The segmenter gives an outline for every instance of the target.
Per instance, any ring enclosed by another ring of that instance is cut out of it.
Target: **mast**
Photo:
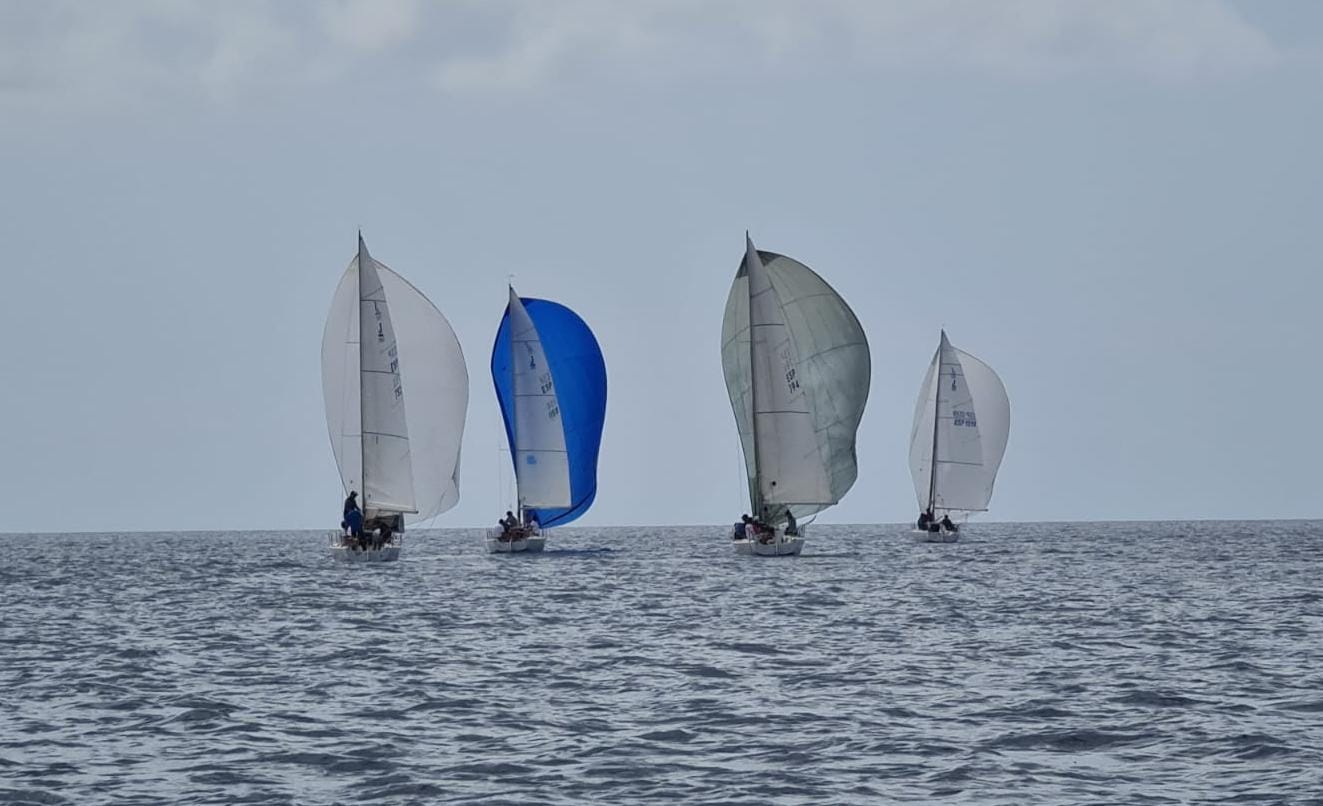
[[[360,463],[360,486],[362,493],[362,511],[365,521],[368,507],[366,477],[366,434],[364,424],[363,385],[363,368],[367,342],[362,326],[363,322],[364,260],[367,255],[364,241],[359,229],[358,234],[358,302],[357,310],[359,323],[359,387]]]
[[[930,468],[929,504],[928,509],[932,511],[935,518],[935,498],[936,476],[941,392],[942,384],[942,363],[943,347],[947,341],[943,329],[936,358],[937,365],[935,376],[936,387],[935,395],[933,434]]]
[[[507,303],[507,322],[509,327],[510,347],[510,361],[512,400],[511,442],[510,447],[514,472],[515,492],[515,508],[519,509],[518,517],[520,524],[524,523],[525,516],[519,489],[519,469],[520,465],[518,447],[518,411],[520,397],[515,390],[515,376],[518,370],[518,358],[516,345],[514,316],[512,315],[513,303],[516,294],[511,283],[507,285],[510,298]]]
[[[750,335],[749,349],[751,392],[751,415],[750,424],[752,432],[754,475],[751,496],[752,517],[756,519],[761,517],[762,499],[760,479],[761,475],[759,463],[757,416],[758,410],[758,384],[757,363],[754,352],[754,337],[752,273],[749,260],[761,260],[746,229],[746,246],[745,267],[750,323],[749,331]]]

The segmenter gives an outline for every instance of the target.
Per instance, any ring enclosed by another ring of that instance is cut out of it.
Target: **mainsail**
[[[372,258],[360,236],[359,252],[346,270],[335,293],[323,336],[322,355],[323,389],[328,429],[344,489],[360,491],[365,514],[408,513],[410,523],[428,519],[453,507],[458,500],[459,456],[468,396],[467,371],[459,344],[447,321],[423,294],[379,261]]]
[[[521,298],[511,289],[507,308],[497,331],[491,358],[492,377],[501,408],[515,470],[519,504],[544,527],[568,524],[586,512],[596,497],[597,467],[606,406],[606,370],[600,347],[588,326],[570,308],[543,299]]]
[[[857,479],[855,439],[869,391],[871,363],[867,339],[854,313],[836,291],[807,266],[783,255],[758,251],[746,236],[746,252],[728,296],[723,322],[722,357],[725,379],[743,445],[752,509],[758,515],[765,504],[774,520],[781,521],[787,508],[798,517],[808,516],[838,502]]]
[[[992,369],[975,357],[952,346],[943,330],[939,345],[919,392],[911,438],[910,464],[917,497],[921,509],[937,512],[986,510],[1008,440],[1010,409],[1005,387]]]

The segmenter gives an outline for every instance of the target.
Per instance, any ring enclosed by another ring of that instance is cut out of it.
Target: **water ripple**
[[[320,533],[5,536],[0,571],[6,606],[0,632],[0,803],[303,804],[681,802],[769,804],[927,801],[982,804],[1319,802],[1323,757],[1323,600],[1315,580],[1323,551],[1323,523],[1118,523],[973,526],[959,545],[912,545],[901,526],[816,527],[803,557],[776,561],[734,557],[719,528],[561,529],[543,556],[487,557],[476,529],[411,534],[403,563],[353,569],[331,563]]]

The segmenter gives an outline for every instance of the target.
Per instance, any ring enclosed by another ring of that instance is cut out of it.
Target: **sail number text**
[[[794,352],[789,343],[783,346],[779,352],[779,356],[782,360],[784,371],[784,375],[787,386],[787,391],[793,394],[800,390],[800,382],[798,378]]]
[[[393,345],[387,350],[390,361],[389,367],[392,375],[393,387],[394,395],[397,400],[402,398],[402,384],[399,369],[398,351],[397,346]]]

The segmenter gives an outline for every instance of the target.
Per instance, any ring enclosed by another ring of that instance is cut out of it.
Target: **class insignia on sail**
[[[871,362],[868,343],[858,319],[843,298],[813,270],[792,258],[756,249],[747,234],[745,254],[729,292],[722,327],[722,362],[727,388],[740,435],[746,466],[751,513],[736,524],[732,537],[738,553],[774,556],[800,554],[804,529],[797,519],[810,517],[838,502],[857,480],[855,437],[869,393]]]
[[[517,503],[487,535],[487,548],[495,554],[543,550],[546,529],[567,524],[589,511],[597,492],[597,465],[605,417],[607,384],[605,363],[597,341],[588,325],[569,307],[547,300],[519,297],[512,288],[493,346],[491,361],[492,378],[501,409],[515,475]]]
[[[959,517],[987,509],[1009,437],[1010,408],[1006,390],[997,374],[983,361],[951,345],[943,329],[938,346],[918,394],[911,437],[910,466],[921,513],[914,529],[915,539],[924,542],[956,542],[960,526],[950,518],[954,512]]]
[[[334,558],[362,562],[398,560],[405,525],[430,519],[452,508],[459,499],[459,458],[468,398],[468,376],[462,352],[451,326],[435,306],[409,282],[370,255],[360,233],[357,253],[344,273],[334,295],[324,331],[322,350],[322,379],[327,428],[347,499],[340,530],[332,540]]]

